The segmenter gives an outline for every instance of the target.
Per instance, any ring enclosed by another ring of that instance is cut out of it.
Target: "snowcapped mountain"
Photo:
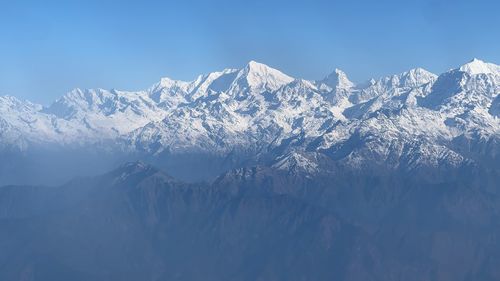
[[[364,85],[357,85],[350,81],[345,73],[337,69],[322,80],[314,81],[293,78],[271,67],[252,61],[241,69],[229,69],[200,76],[189,82],[164,78],[147,90],[136,92],[97,89],[93,90],[75,89],[47,107],[9,97],[0,97],[0,142],[2,149],[13,148],[26,152],[34,145],[52,144],[81,147],[98,147],[124,154],[144,154],[161,160],[173,156],[203,154],[222,161],[229,169],[247,165],[269,165],[281,168],[304,166],[296,169],[312,173],[332,166],[328,162],[355,168],[378,165],[411,171],[425,167],[457,167],[463,165],[484,165],[483,161],[498,163],[498,146],[500,134],[500,66],[475,59],[468,63],[438,76],[420,68],[371,81]]]
[[[115,137],[145,125],[153,120],[160,120],[165,116],[165,112],[159,106],[151,97],[148,92],[125,92],[113,90],[109,91],[100,89],[94,90],[87,90],[75,89],[54,103],[42,112],[53,115],[60,119],[80,125],[82,131],[89,136],[93,136],[93,133],[100,137]]]
[[[491,63],[487,63],[476,58],[473,59],[473,60],[459,68],[460,71],[463,72],[467,73],[471,75],[486,74],[490,74],[498,76],[500,71],[500,66]]]
[[[354,83],[349,80],[347,76],[343,71],[339,69],[335,69],[333,73],[332,73],[326,77],[321,81],[319,81],[319,83],[324,84],[328,86],[332,89],[343,89],[348,90],[354,87],[355,85]]]

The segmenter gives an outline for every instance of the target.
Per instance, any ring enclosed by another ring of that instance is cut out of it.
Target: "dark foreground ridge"
[[[80,178],[58,187],[24,186],[8,186],[0,188],[0,280],[46,281],[61,280],[101,281],[122,280],[351,280],[500,280],[500,224],[500,205],[496,175],[476,172],[461,177],[457,174],[430,178],[378,172],[359,174],[338,171],[334,174],[306,177],[301,170],[261,167],[233,170],[210,184],[186,184],[173,179],[165,173],[143,162],[133,162],[98,177]]]

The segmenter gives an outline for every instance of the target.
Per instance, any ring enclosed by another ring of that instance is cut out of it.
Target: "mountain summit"
[[[485,62],[481,60],[474,58],[474,59],[469,62],[469,63],[462,65],[459,69],[460,71],[468,73],[472,75],[485,74],[487,74],[500,75],[500,66],[490,63]]]
[[[335,69],[334,71],[323,80],[321,82],[333,88],[334,89],[349,89],[355,87],[354,83],[349,80],[347,76],[343,71],[339,69]]]
[[[250,61],[238,74],[234,83],[239,84],[241,80],[248,86],[253,89],[261,91],[266,89],[272,91],[276,90],[280,87],[293,81],[295,79],[277,70],[266,65],[255,61]]]

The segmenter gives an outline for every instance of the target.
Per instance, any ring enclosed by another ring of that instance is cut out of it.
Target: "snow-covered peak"
[[[228,69],[230,68],[220,71],[214,72],[207,74],[198,76],[196,80],[191,83],[189,89],[192,99],[195,99],[206,94],[210,90],[217,92],[223,92],[227,91],[233,82],[239,70],[235,69]]]
[[[399,74],[389,76],[379,79],[374,85],[378,85],[383,87],[387,89],[402,88],[408,88],[418,87],[434,81],[437,79],[437,75],[434,74],[422,68],[415,68]]]
[[[349,80],[347,76],[343,71],[339,69],[336,69],[322,81],[321,82],[332,88],[337,89],[349,89],[355,86],[354,83]]]
[[[279,170],[283,170],[291,172],[299,172],[314,173],[318,172],[318,166],[317,159],[314,159],[311,155],[307,155],[303,153],[292,152],[292,153],[283,156],[277,159],[277,162],[271,166]]]
[[[496,65],[492,63],[488,63],[478,59],[474,58],[473,60],[468,63],[461,66],[458,70],[464,72],[465,72],[471,75],[485,74],[489,74],[500,75],[500,66]]]
[[[10,110],[19,110],[26,111],[24,110],[34,111],[38,111],[42,109],[44,107],[41,105],[32,103],[32,102],[26,100],[22,100],[17,98],[13,96],[5,95],[7,96],[0,96],[0,115],[6,111],[7,109]]]
[[[415,68],[410,70],[399,75],[399,79],[400,83],[401,86],[410,87],[415,87],[423,85],[436,80],[438,76],[422,68]]]
[[[113,93],[103,89],[85,89],[75,88],[57,100],[46,109],[47,112],[63,118],[72,118],[78,113],[84,114],[93,111],[101,111],[100,105],[104,104],[107,100],[111,100],[116,95]]]
[[[27,103],[25,102],[24,102],[17,98],[13,96],[7,95],[3,96],[0,96],[0,104],[9,105],[19,105]]]
[[[252,72],[257,72],[264,73],[269,72],[276,71],[280,72],[278,70],[274,69],[267,65],[262,63],[256,62],[258,61],[250,60],[245,67],[245,69],[247,69]]]
[[[372,79],[364,85],[365,90],[371,90],[375,89],[378,91],[388,91],[393,90],[399,88],[410,88],[419,87],[428,83],[433,82],[437,79],[437,75],[436,75],[421,68],[417,68],[398,74],[388,76],[381,78],[377,80]]]
[[[253,61],[250,61],[238,74],[236,78],[236,83],[244,82],[251,88],[257,90],[276,90],[282,86],[291,82],[295,79],[287,75],[276,69],[270,67],[264,64]]]
[[[164,78],[161,78],[160,82],[154,85],[154,88],[158,89],[159,88],[164,88],[168,89],[177,88],[185,90],[189,86],[189,82],[182,81],[178,80],[174,80],[170,78],[166,77],[162,77]]]
[[[190,86],[190,82],[175,80],[165,77],[166,78],[161,78],[161,80],[146,91],[152,99],[156,102],[165,106],[169,106],[176,105],[180,103],[185,101],[185,96],[187,96],[188,90]]]

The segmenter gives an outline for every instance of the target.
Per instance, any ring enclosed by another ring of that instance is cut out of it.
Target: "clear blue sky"
[[[253,59],[276,67],[293,76],[314,79],[322,78],[336,67],[343,69],[355,82],[403,71],[418,66],[437,72],[442,72],[476,57],[500,64],[500,0],[436,0],[408,1],[380,0],[376,1],[336,0],[281,1],[265,0],[232,1],[222,0],[200,1],[187,0],[179,1],[108,1],[104,0],[58,1],[6,1],[0,0],[0,94],[8,94],[46,104],[75,87],[96,87],[134,90],[148,87],[164,76],[179,79],[191,80],[198,74],[230,67],[241,67],[248,61]]]

